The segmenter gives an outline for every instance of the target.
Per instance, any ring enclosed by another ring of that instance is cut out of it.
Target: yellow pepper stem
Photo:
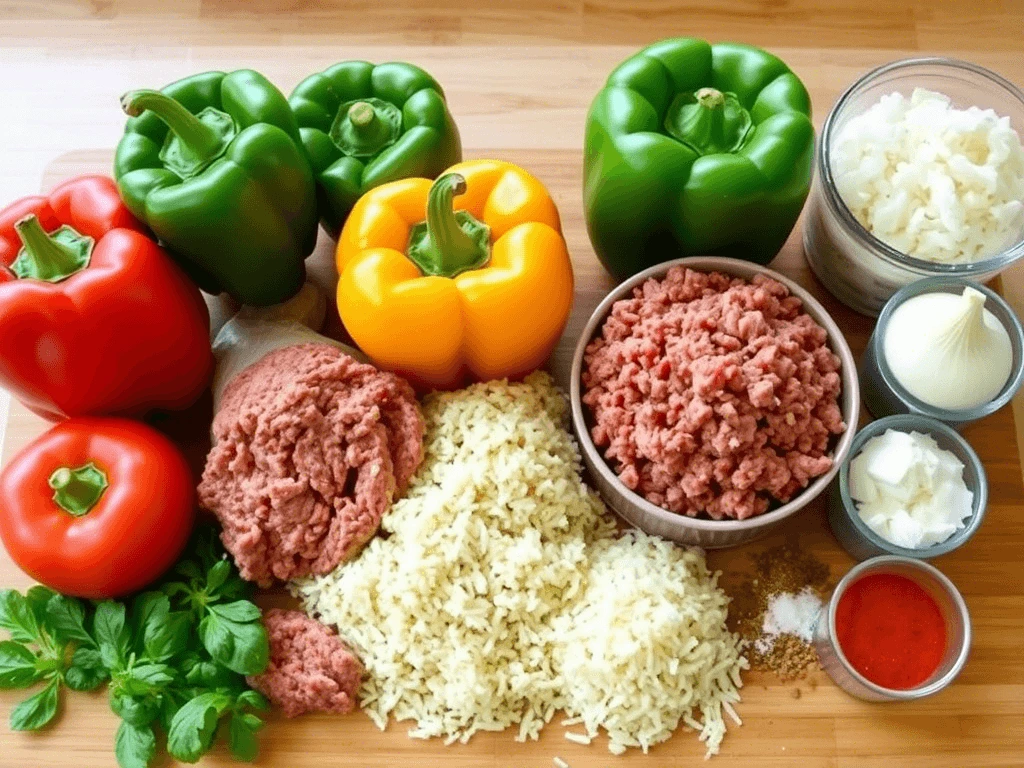
[[[454,210],[453,203],[454,196],[465,193],[467,187],[465,178],[457,173],[442,175],[433,184],[429,193],[425,220],[412,228],[407,249],[407,255],[425,275],[453,277],[463,272],[480,268],[486,265],[490,257],[490,228],[464,210]]]

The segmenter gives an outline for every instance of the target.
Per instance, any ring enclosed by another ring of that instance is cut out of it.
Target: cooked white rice
[[[699,730],[711,755],[724,735],[723,704],[736,701],[742,665],[735,637],[724,628],[726,601],[698,550],[688,552],[637,532],[616,541],[615,528],[597,495],[580,480],[580,456],[567,427],[568,404],[546,373],[536,373],[522,383],[489,382],[454,393],[430,394],[422,404],[426,421],[425,458],[407,493],[383,519],[384,535],[371,541],[359,558],[328,575],[292,584],[310,614],[335,627],[359,654],[369,672],[361,693],[361,707],[382,730],[390,718],[416,721],[409,736],[466,741],[476,732],[519,725],[518,739],[535,738],[556,711],[564,709],[592,735],[607,727],[613,753],[630,746],[645,747],[668,738],[680,720]]]

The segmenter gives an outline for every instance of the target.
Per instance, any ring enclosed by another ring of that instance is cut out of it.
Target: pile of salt
[[[798,593],[779,593],[771,596],[764,617],[761,636],[755,642],[755,649],[763,655],[770,652],[779,636],[786,634],[795,636],[807,644],[811,643],[815,626],[822,606],[821,600],[811,588],[807,587]]]

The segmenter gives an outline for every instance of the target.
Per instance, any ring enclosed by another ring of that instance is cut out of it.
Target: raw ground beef
[[[222,539],[244,578],[268,587],[273,581],[326,573],[356,553],[377,529],[396,492],[401,493],[421,461],[424,423],[412,389],[403,379],[359,362],[335,347],[324,344],[302,344],[275,350],[231,379],[213,422],[214,440],[198,490],[201,505],[215,513],[223,527]]]
[[[262,693],[288,717],[314,712],[344,714],[353,710],[357,703],[363,668],[358,659],[331,630],[300,612],[293,610],[271,609],[262,618],[269,634],[270,654],[268,666],[263,674],[247,678],[249,685]]]
[[[777,281],[758,275],[750,283],[718,273],[702,273],[675,266],[662,281],[651,279],[635,289],[632,298],[616,301],[600,333],[586,348],[583,377],[584,402],[593,417],[592,438],[626,486],[659,506],[690,516],[743,519],[766,512],[774,499],[784,503],[833,466],[828,453],[832,437],[845,429],[838,401],[841,386],[839,358],[826,346],[827,332],[802,310],[802,302]]]

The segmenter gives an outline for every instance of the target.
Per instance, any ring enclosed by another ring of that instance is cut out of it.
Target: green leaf
[[[16,705],[10,712],[10,728],[16,731],[39,730],[52,720],[56,713],[58,702],[59,677],[54,677],[41,691]]]
[[[36,664],[36,655],[22,644],[9,640],[0,642],[0,688],[5,690],[27,688],[39,680],[42,675]]]
[[[132,634],[136,639],[138,647],[134,650],[141,652],[145,633],[153,628],[160,626],[166,619],[170,610],[170,601],[166,595],[160,592],[151,591],[139,594],[134,600],[131,609],[131,620]]]
[[[245,686],[244,677],[213,661],[200,661],[191,667],[186,674],[186,681],[189,685],[199,688],[233,688]]]
[[[135,696],[123,693],[112,693],[110,697],[111,709],[126,722],[138,727],[144,727],[149,725],[160,715],[160,702],[156,699],[144,695],[140,696]]]
[[[152,728],[147,726],[135,726],[126,721],[120,724],[115,737],[115,755],[120,768],[147,768],[156,751],[156,739]]]
[[[0,629],[6,629],[10,634],[12,640],[25,643],[38,643],[40,636],[40,629],[37,619],[25,597],[15,590],[11,589],[0,590]]]
[[[219,718],[230,702],[226,695],[215,692],[209,692],[200,695],[185,703],[174,716],[168,733],[167,746],[168,752],[174,757],[185,762],[196,762],[211,746]]]
[[[102,661],[100,652],[94,648],[80,647],[75,650],[71,663],[64,676],[65,682],[71,689],[78,691],[91,691],[98,687],[109,678],[109,674]]]
[[[125,618],[126,610],[124,604],[111,601],[104,601],[97,606],[94,621],[94,631],[104,665],[109,669],[113,670],[122,666],[129,650],[130,640],[129,630],[125,625]]]
[[[173,681],[174,677],[173,669],[167,665],[162,663],[146,663],[137,665],[131,670],[130,675],[131,679],[157,687],[165,685]]]
[[[211,613],[199,624],[199,635],[206,649],[214,660],[235,672],[245,675],[261,674],[265,669],[269,659],[269,640],[264,626],[260,623],[239,623],[215,614]]]
[[[265,697],[257,691],[248,688],[237,697],[238,704],[248,706],[254,709],[261,710],[269,709],[269,703]]]
[[[208,571],[206,575],[206,591],[211,594],[213,593],[225,583],[232,572],[232,565],[228,560],[224,559],[217,561]]]
[[[226,604],[215,604],[209,606],[210,611],[224,618],[234,622],[243,623],[258,621],[261,619],[262,613],[260,609],[253,603],[245,600],[240,600]]]
[[[229,750],[235,759],[248,762],[255,760],[258,755],[259,747],[258,740],[256,736],[256,728],[252,727],[251,720],[246,719],[245,715],[235,712],[231,718],[229,726],[228,737]],[[258,724],[262,726],[262,720]]]
[[[95,642],[85,628],[85,609],[80,601],[61,594],[53,594],[46,604],[45,609],[45,622],[55,640],[64,643],[75,641],[91,647],[95,647]]]
[[[191,629],[191,614],[184,612],[172,612],[167,614],[162,622],[147,624],[144,634],[143,650],[146,656],[155,661],[165,661],[185,651],[188,645],[189,634]]]
[[[39,625],[43,627],[46,623],[46,607],[50,599],[58,593],[47,587],[40,585],[35,585],[27,590],[25,597],[30,609],[35,617]]]

